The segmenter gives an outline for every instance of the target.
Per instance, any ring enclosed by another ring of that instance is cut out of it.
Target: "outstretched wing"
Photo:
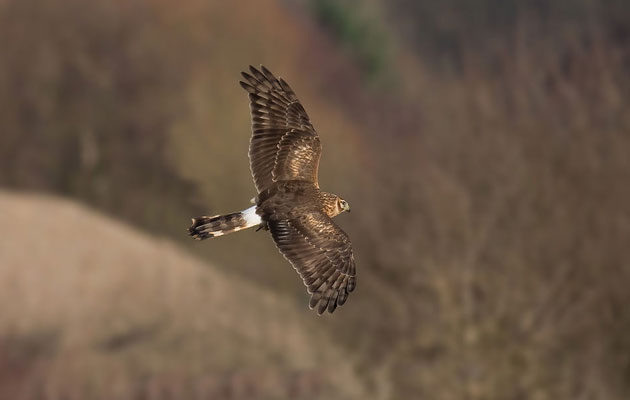
[[[317,311],[320,315],[327,310],[331,313],[339,306],[344,304],[349,294],[356,287],[356,272],[351,243],[346,233],[342,230],[324,212],[314,211],[290,220],[271,220],[267,222],[276,245],[284,256],[293,266],[301,276],[311,296],[309,306],[313,308],[317,307]]]
[[[321,144],[306,112],[289,85],[282,79],[277,78],[262,65],[260,71],[250,65],[250,73],[242,72],[244,80],[239,83],[249,94],[253,133],[249,149],[250,168],[258,193],[276,182],[282,180],[302,180],[312,182],[318,187],[317,174],[321,151]]]

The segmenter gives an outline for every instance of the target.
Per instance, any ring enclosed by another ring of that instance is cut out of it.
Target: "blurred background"
[[[211,0],[0,0],[0,292],[0,399],[628,399],[630,393],[630,2],[619,0],[440,0],[304,0],[226,1]],[[250,125],[247,96],[237,82],[249,64],[263,64],[292,85],[319,133],[324,147],[320,176],[322,188],[347,198],[354,211],[336,219],[352,238],[358,267],[358,288],[334,315],[319,317],[307,308],[307,295],[299,277],[278,253],[267,233],[250,230],[199,244],[185,234],[192,216],[242,210],[255,194],[247,159]]]

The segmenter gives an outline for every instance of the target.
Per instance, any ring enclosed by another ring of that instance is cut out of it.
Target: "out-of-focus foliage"
[[[429,65],[443,69],[456,69],[460,74],[466,52],[478,52],[486,62],[500,64],[506,46],[510,43],[515,32],[526,28],[535,37],[548,43],[553,43],[555,50],[563,50],[567,44],[566,35],[574,36],[574,40],[587,41],[592,39],[593,30],[602,27],[615,35],[625,31],[623,35],[627,36],[627,22],[630,17],[630,11],[623,0],[564,0],[554,1],[524,0],[483,0],[472,2],[461,0],[430,1],[394,0],[382,3],[384,9],[392,22],[391,27],[398,32],[408,46],[426,56],[425,62]]]
[[[193,187],[180,177],[167,158],[168,133],[177,115],[182,112],[180,90],[190,70],[190,63],[183,62],[177,42],[163,27],[163,18],[145,2],[119,3],[66,1],[4,1],[0,15],[0,35],[4,38],[0,60],[0,114],[3,144],[0,148],[0,181],[5,185],[29,189],[43,189],[78,197],[98,206],[159,231],[165,221],[181,219],[194,191]]]
[[[629,330],[630,313],[622,311],[630,278],[629,253],[625,244],[630,234],[630,158],[630,121],[627,117],[630,107],[630,37],[622,32],[616,17],[585,26],[550,25],[532,16],[536,8],[520,10],[513,24],[499,28],[503,37],[492,46],[459,33],[458,66],[439,72],[428,62],[405,77],[412,93],[402,106],[407,111],[380,127],[383,135],[374,140],[377,184],[357,197],[371,200],[370,218],[359,231],[370,239],[360,253],[376,272],[373,285],[381,289],[364,308],[379,310],[378,338],[362,350],[387,378],[395,397],[418,392],[429,398],[623,398],[628,395],[630,343],[622,333]],[[445,13],[433,12],[438,18],[466,18],[466,7]],[[429,59],[433,52],[411,47],[410,51]],[[369,316],[355,325],[372,324]],[[407,11],[410,20],[423,18]],[[493,33],[482,36],[492,42]]]
[[[249,132],[246,97],[236,84],[237,72],[249,63],[263,63],[290,82],[307,109],[324,145],[320,181],[323,189],[339,193],[352,204],[352,213],[338,218],[353,240],[359,271],[357,292],[331,317],[316,321],[343,349],[375,398],[486,399],[524,398],[541,399],[607,398],[624,399],[630,397],[630,291],[630,184],[630,6],[621,1],[404,1],[370,1],[370,13],[363,13],[358,2],[340,4],[327,1],[293,4],[273,1],[236,6],[221,2],[90,2],[51,0],[36,3],[14,0],[2,3],[0,36],[14,38],[0,55],[0,112],[4,126],[0,141],[2,185],[48,190],[73,195],[121,217],[180,239],[189,214],[230,211],[246,205],[253,193],[245,155]],[[263,233],[245,232],[197,247],[200,253],[241,277],[268,286],[304,306],[303,287]],[[384,67],[397,84],[366,85]],[[147,209],[166,213],[160,219]]]
[[[360,14],[361,8],[356,4],[331,0],[312,0],[310,4],[314,14],[325,29],[329,30],[340,44],[347,47],[365,74],[367,80],[374,80],[382,74],[388,61],[388,45],[385,33],[376,25],[374,20]]]

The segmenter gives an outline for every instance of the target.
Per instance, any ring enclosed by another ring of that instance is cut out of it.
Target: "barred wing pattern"
[[[249,155],[251,172],[257,189],[259,193],[270,186],[275,182],[283,180],[300,180],[312,182],[318,188],[317,175],[321,152],[321,144],[306,112],[289,85],[282,79],[277,78],[262,65],[260,70],[250,66],[250,73],[242,72],[245,81],[239,83],[249,94],[253,134],[250,142]]]
[[[326,310],[331,313],[339,306],[344,304],[349,294],[356,287],[356,274],[355,263],[351,243],[346,233],[335,224],[332,219],[322,212],[312,211],[290,220],[272,220],[268,221],[270,231],[277,246],[286,259],[293,265],[302,278],[311,296],[309,306],[316,309],[320,315]]]

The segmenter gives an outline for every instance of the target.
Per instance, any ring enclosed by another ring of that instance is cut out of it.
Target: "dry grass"
[[[0,192],[0,223],[9,234],[0,244],[0,397],[13,399],[42,398],[46,399],[177,398],[305,398],[354,397],[362,392],[345,353],[316,324],[318,318],[302,309],[295,309],[287,299],[225,274],[191,256],[168,241],[151,238],[123,224],[115,222],[75,203],[47,196]]]

